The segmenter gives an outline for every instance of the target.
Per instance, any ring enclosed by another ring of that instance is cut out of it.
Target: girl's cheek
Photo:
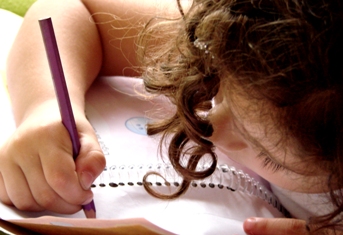
[[[223,107],[222,103],[215,105],[211,111],[208,117],[212,125],[214,130],[212,135],[209,139],[213,142],[215,146],[227,151],[236,151],[241,150],[248,147],[248,146],[245,140],[235,129],[230,111]]]

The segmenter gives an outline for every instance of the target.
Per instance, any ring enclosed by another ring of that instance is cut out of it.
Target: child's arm
[[[132,69],[123,69],[135,66],[134,40],[131,36],[136,36],[146,20],[154,14],[158,1],[137,1],[133,0],[123,1],[119,0],[111,1],[46,0],[36,2],[27,14],[9,56],[7,71],[8,86],[12,103],[16,123],[18,128],[14,134],[0,149],[0,199],[5,203],[14,205],[19,209],[36,211],[45,209],[62,213],[72,213],[78,211],[82,204],[89,202],[92,197],[92,193],[89,189],[90,184],[104,169],[105,161],[91,125],[86,119],[84,113],[84,97],[88,88],[99,74],[114,75],[131,75],[135,74]],[[38,19],[51,16],[53,22],[78,130],[81,144],[80,154],[75,164],[73,160],[71,142],[67,131],[61,123],[59,111],[39,26]],[[95,13],[109,13],[116,14],[115,18],[109,18],[108,14],[94,16],[98,24],[94,24],[90,16]],[[111,24],[102,24],[111,19]],[[143,13],[147,9],[146,14],[138,14],[138,10]],[[128,26],[135,28],[128,31]]]
[[[0,150],[0,170],[1,174],[0,183],[0,199],[7,204],[12,204],[22,210],[41,210],[46,209],[63,213],[72,213],[80,209],[80,205],[89,201],[92,197],[92,193],[88,188],[90,183],[103,169],[105,161],[92,129],[84,115],[84,95],[87,89],[100,71],[102,60],[102,48],[99,34],[95,25],[89,22],[89,12],[80,1],[38,1],[28,12],[10,53],[7,64],[7,70],[8,86],[16,122],[18,129]],[[61,122],[59,112],[43,42],[37,19],[51,15],[53,19],[62,61],[67,81],[82,146],[78,160],[75,165],[72,157],[70,137]]]

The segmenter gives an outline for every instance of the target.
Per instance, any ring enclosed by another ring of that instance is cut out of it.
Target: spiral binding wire
[[[109,186],[114,188],[127,185],[128,186],[141,186],[143,185],[142,181],[143,177],[147,172],[152,171],[156,172],[165,177],[165,182],[161,177],[152,175],[147,179],[151,185],[162,186],[173,186],[177,187],[182,183],[182,178],[178,175],[170,164],[160,163],[162,164],[138,165],[122,165],[118,166],[114,165],[105,169],[92,186],[93,187],[104,187]],[[288,212],[281,204],[275,195],[268,189],[248,174],[232,166],[229,166],[225,164],[217,165],[215,172],[209,177],[202,180],[191,181],[191,187],[213,188],[217,187],[221,189],[225,188],[231,191],[238,191],[255,196],[263,200],[281,212],[287,217],[290,216]],[[200,170],[209,167],[205,164],[197,169]]]

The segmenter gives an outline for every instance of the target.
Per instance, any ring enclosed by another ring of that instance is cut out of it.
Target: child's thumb
[[[90,150],[86,152],[76,160],[76,170],[78,174],[80,183],[83,189],[85,190],[89,190],[96,177],[98,177],[104,169],[106,165],[106,161],[104,155],[101,150]]]

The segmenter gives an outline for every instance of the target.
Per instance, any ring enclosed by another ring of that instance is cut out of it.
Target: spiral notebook
[[[181,183],[181,178],[172,168],[164,152],[160,153],[158,147],[159,137],[149,137],[146,133],[146,124],[155,118],[174,110],[165,98],[159,97],[152,97],[145,93],[140,79],[123,77],[101,77],[93,84],[86,97],[86,114],[96,133],[102,149],[106,157],[107,165],[103,172],[95,181],[92,187],[98,220],[90,222],[95,227],[102,227],[99,221],[105,221],[115,224],[123,220],[147,221],[151,224],[171,233],[182,234],[225,234],[229,231],[235,234],[243,234],[242,224],[245,219],[251,216],[274,217],[283,217],[286,212],[275,196],[270,191],[267,184],[254,173],[233,162],[227,157],[218,152],[219,163],[213,175],[203,180],[192,182],[188,192],[175,200],[161,200],[148,195],[142,185],[142,178],[149,171],[157,171],[166,179],[153,175],[147,178],[154,190],[164,193],[169,193],[176,189]],[[43,219],[37,217],[49,215],[53,217],[47,217],[50,224],[56,225],[65,224],[72,226],[75,218],[84,219],[82,211],[72,215],[61,215],[49,212],[32,213],[19,211],[13,208],[0,204],[0,218],[7,220],[16,220],[31,221],[27,218],[39,218],[31,220],[35,223],[40,223]],[[209,162],[205,159],[199,166],[199,170],[208,167]],[[89,226],[89,222],[85,219],[77,226]]]

